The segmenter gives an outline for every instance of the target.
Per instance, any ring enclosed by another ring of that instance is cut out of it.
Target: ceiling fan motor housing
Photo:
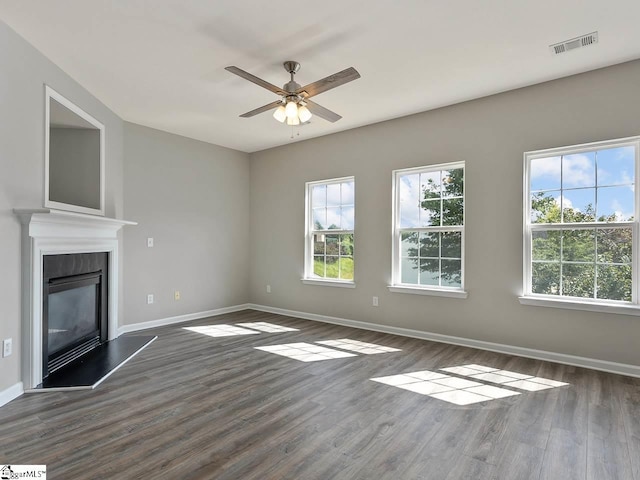
[[[284,90],[295,95],[295,92],[302,86],[296,82],[292,80],[293,81],[288,82],[283,85],[283,90]]]
[[[290,73],[291,77],[290,81],[283,85],[283,89],[287,92],[293,93],[297,91],[301,87],[298,83],[294,81],[294,75],[299,71],[301,66],[299,62],[293,61],[285,61],[283,64],[284,69],[289,73]]]

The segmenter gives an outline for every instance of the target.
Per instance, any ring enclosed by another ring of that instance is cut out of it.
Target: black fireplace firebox
[[[72,362],[107,340],[108,336],[108,252],[95,253],[44,255],[43,283],[43,379],[53,372]]]

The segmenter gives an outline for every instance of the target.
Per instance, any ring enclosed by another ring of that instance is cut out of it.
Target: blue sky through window
[[[573,208],[584,212],[589,204],[596,210],[596,217],[615,215],[617,221],[632,219],[634,214],[635,152],[633,145],[567,155],[532,159],[530,184],[532,193],[543,191],[554,198],[559,205],[562,200],[563,208]]]

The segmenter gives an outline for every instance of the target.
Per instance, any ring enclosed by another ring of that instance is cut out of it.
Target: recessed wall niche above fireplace
[[[44,203],[45,207],[97,215],[105,215],[105,125],[50,87],[45,86],[45,190]]]

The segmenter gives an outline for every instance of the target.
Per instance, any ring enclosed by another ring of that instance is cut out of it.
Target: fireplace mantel
[[[124,226],[138,224],[134,222],[86,214],[43,208],[39,209],[13,209],[22,224],[22,303],[23,307],[22,352],[22,373],[25,390],[36,388],[42,381],[42,339],[43,259],[44,255],[103,252],[109,252],[109,297],[108,322],[109,340],[116,338],[118,329],[119,248],[118,231]]]

